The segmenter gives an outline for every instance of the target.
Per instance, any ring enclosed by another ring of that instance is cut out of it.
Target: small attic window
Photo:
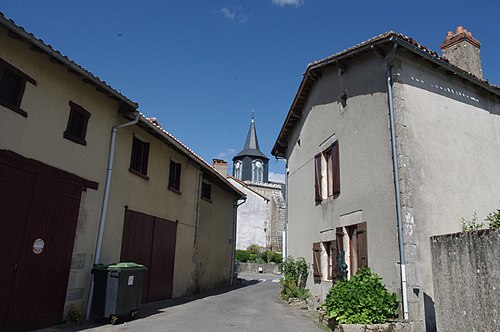
[[[63,137],[74,142],[82,145],[86,145],[86,141],[85,139],[88,122],[90,117],[90,113],[81,106],[69,100],[70,112],[66,130],[63,134]]]
[[[347,105],[347,92],[345,91],[341,93],[339,97],[339,103],[341,104],[342,108],[345,108]]]
[[[0,58],[0,105],[1,105],[27,118],[27,112],[21,109],[21,103],[25,90],[26,82],[30,82],[31,84],[36,85],[36,81],[20,70]]]

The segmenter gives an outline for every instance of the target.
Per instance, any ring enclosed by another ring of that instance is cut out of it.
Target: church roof
[[[269,160],[260,150],[256,133],[254,117],[252,116],[251,124],[247,136],[245,145],[243,150],[233,157],[233,161],[241,157],[248,156],[259,157],[264,159]]]

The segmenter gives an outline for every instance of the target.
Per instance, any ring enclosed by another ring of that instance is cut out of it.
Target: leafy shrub
[[[281,268],[285,278],[295,281],[297,286],[303,288],[305,285],[308,273],[308,266],[305,260],[301,257],[296,260],[290,256],[282,263]]]
[[[261,247],[255,244],[248,246],[247,250],[250,254],[254,254],[256,258],[257,257],[260,257],[264,249],[264,248]]]
[[[236,250],[235,257],[237,261],[242,262],[248,262],[249,258],[250,258],[250,254],[245,250]]]
[[[394,293],[390,294],[381,282],[381,278],[376,274],[372,272],[370,268],[366,267],[361,269],[349,280],[343,280],[336,283],[331,287],[322,307],[326,312],[328,317],[337,323],[344,324],[365,324],[384,323],[389,318],[395,317],[397,308],[398,300]]]
[[[245,250],[236,250],[236,259],[240,262],[248,262],[261,264],[273,262],[279,264],[282,262],[282,258],[281,254],[274,252],[270,250],[263,250],[265,249],[255,244],[250,246]]]
[[[283,300],[287,300],[292,297],[297,298],[304,299],[309,297],[309,290],[304,288],[307,279],[308,271],[308,266],[303,257],[301,257],[296,260],[292,259],[294,258],[290,256],[282,263],[281,267],[284,277],[280,281],[280,285],[282,286],[281,297]]]
[[[282,255],[276,252],[269,250],[267,250],[263,252],[261,257],[266,263],[270,263],[273,262],[278,264],[282,263],[283,259],[282,260]]]
[[[280,254],[275,252],[273,257],[271,261],[272,262],[276,263],[277,264],[281,264],[283,261],[283,256]]]
[[[75,324],[79,324],[81,320],[82,316],[82,313],[79,307],[73,304],[69,306],[67,313],[67,317],[69,321]]]
[[[489,222],[489,227],[492,229],[496,229],[500,228],[500,209],[496,209],[498,210],[496,212],[492,212],[489,214],[488,215],[485,220]]]
[[[482,223],[478,223],[477,221],[478,219],[477,214],[475,211],[471,220],[470,220],[463,218],[461,219],[462,227],[462,232],[467,232],[479,230],[483,228],[484,226],[484,224]]]

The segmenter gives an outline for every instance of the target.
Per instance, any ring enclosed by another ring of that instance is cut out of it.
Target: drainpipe
[[[397,221],[400,262],[400,269],[402,293],[403,318],[407,321],[409,317],[408,308],[407,279],[406,281],[406,264],[404,242],[404,237],[401,206],[399,174],[398,155],[396,141],[396,133],[393,102],[392,85],[392,63],[398,44],[394,42],[391,52],[386,58],[387,63],[386,72],[386,76],[388,95],[388,101],[390,121],[391,143],[391,148],[393,163],[395,190],[396,203]]]
[[[284,239],[285,237],[284,246],[284,251],[283,249],[284,254],[283,259],[284,260],[289,256],[288,249],[288,191],[288,177],[289,173],[288,162],[286,162],[285,186],[285,221],[284,230],[285,234]]]
[[[137,124],[140,118],[140,113],[136,112],[135,119],[129,122],[123,124],[117,125],[112,127],[110,148],[108,158],[108,162],[106,178],[102,208],[101,209],[99,229],[96,249],[94,257],[94,265],[100,263],[100,258],[104,231],[109,198],[110,187],[112,175],[112,170],[115,151],[116,139],[116,134],[118,129]],[[89,320],[90,318],[90,311],[92,303],[92,295],[94,287],[94,280],[92,276],[88,302],[86,315],[86,319]]]
[[[248,197],[243,197],[243,201],[237,204],[238,200],[235,201],[233,211],[233,229],[232,246],[231,261],[231,265],[230,274],[231,272],[230,280],[230,284],[233,285],[234,284],[235,262],[236,241],[237,225],[237,211],[238,207],[246,202],[247,198]]]
[[[199,283],[198,285],[199,280],[198,249],[199,226],[200,216],[200,205],[203,175],[202,171],[199,170],[197,182],[196,201],[196,206],[194,218],[195,218],[194,231],[193,248],[193,252],[192,261],[194,265],[194,278],[195,290],[198,294],[199,290]]]

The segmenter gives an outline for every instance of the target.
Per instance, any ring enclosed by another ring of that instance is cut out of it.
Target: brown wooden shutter
[[[329,272],[333,281],[337,280],[337,274],[338,268],[337,263],[338,249],[338,245],[336,240],[334,240],[330,242],[331,253],[332,257],[331,256],[332,262],[331,271]]]
[[[333,181],[333,193],[334,197],[338,196],[340,193],[340,171],[339,150],[339,146],[338,141],[337,141],[333,143],[332,148],[332,163],[333,177],[332,175]]]
[[[367,267],[368,265],[368,260],[367,237],[367,228],[366,222],[361,223],[356,225],[357,229],[357,249],[358,265],[358,269],[363,267]]]
[[[344,232],[343,231],[343,227],[340,227],[336,228],[336,245],[335,266],[335,272],[334,276],[335,276],[334,280],[341,280],[342,278],[342,274],[337,262],[337,258],[340,253],[341,250],[344,250],[343,241]],[[344,259],[345,261],[345,256]]]
[[[317,154],[314,158],[315,174],[315,201],[317,202],[321,202],[322,200],[321,185],[322,180],[321,175],[321,154]]]
[[[319,243],[313,243],[313,275],[315,279],[317,279],[321,278],[322,274],[321,273],[321,243],[317,242]]]

